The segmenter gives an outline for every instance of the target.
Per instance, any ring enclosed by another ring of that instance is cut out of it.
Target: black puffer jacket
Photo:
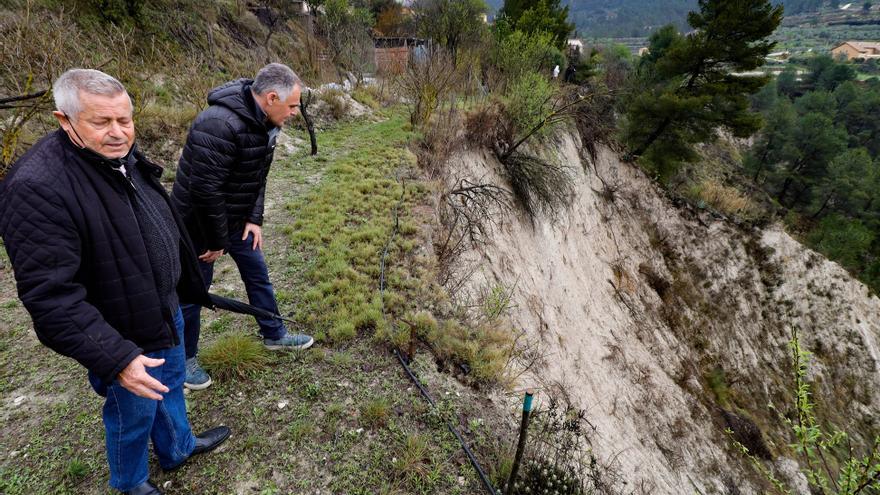
[[[168,348],[179,344],[174,328],[172,309],[160,300],[144,241],[132,208],[132,187],[124,177],[96,154],[77,149],[60,129],[44,138],[30,149],[13,167],[8,177],[0,183],[0,232],[14,269],[19,296],[32,317],[39,341],[57,352],[73,358],[107,382],[111,381],[139,354]],[[180,258],[182,274],[176,287],[180,301],[211,306],[200,274],[194,249],[184,230],[181,217],[171,207],[180,234]],[[168,196],[158,181],[161,169],[136,152],[136,165],[150,184],[170,203]]]
[[[211,90],[208,97],[209,107],[198,115],[191,128],[180,160],[175,183],[172,192],[172,199],[183,215],[195,244],[201,248],[216,250],[228,248],[228,234],[241,232],[246,222],[262,225],[266,179],[274,152],[274,140],[270,140],[271,124],[267,124],[265,116],[254,100],[251,91],[252,80],[240,79]]]

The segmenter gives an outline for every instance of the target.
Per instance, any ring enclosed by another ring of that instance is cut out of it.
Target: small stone
[[[357,434],[363,433],[364,429],[362,428],[358,428],[356,431]]]
[[[165,490],[166,488],[166,490],[170,488],[172,484],[172,481],[168,480],[170,481],[167,481],[162,485]]]
[[[16,406],[20,405],[20,404],[26,400],[26,396],[18,396],[20,397],[16,397],[13,401],[13,404]]]
[[[286,408],[289,403],[288,401],[279,401],[277,405],[278,409],[281,410],[285,408]]]

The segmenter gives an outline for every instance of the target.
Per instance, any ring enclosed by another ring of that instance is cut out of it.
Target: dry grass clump
[[[505,118],[504,109],[501,103],[495,100],[474,109],[466,114],[464,125],[469,144],[474,147],[492,149],[500,143],[506,143],[512,141],[513,135],[513,130],[509,119]]]
[[[737,216],[748,215],[754,211],[754,206],[751,200],[734,187],[729,187],[711,179],[706,179],[691,188],[689,195],[694,199],[702,202],[716,210],[725,214]]]

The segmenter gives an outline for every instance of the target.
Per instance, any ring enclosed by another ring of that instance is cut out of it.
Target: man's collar
[[[138,149],[137,142],[133,143],[129,151],[125,156],[115,159],[109,158],[102,155],[89,148],[77,146],[63,129],[58,129],[64,136],[62,139],[77,153],[86,161],[95,165],[104,165],[117,170],[124,166],[129,170],[136,165],[146,165],[153,175],[161,175],[161,167],[155,165],[148,161],[144,160]]]

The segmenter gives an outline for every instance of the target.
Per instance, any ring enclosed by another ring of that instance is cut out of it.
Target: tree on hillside
[[[663,57],[671,46],[677,42],[679,42],[682,37],[675,26],[670,24],[659,29],[651,34],[648,41],[648,51],[639,60],[639,69],[651,70],[656,67],[657,61]]]
[[[795,67],[788,65],[777,77],[777,89],[780,95],[784,95],[790,98],[796,96],[799,90],[799,86],[797,70]]]
[[[291,2],[284,0],[261,0],[254,5],[255,13],[262,23],[266,28],[266,35],[263,41],[263,46],[265,53],[265,60],[267,64],[275,59],[271,51],[271,38],[277,32],[281,31],[286,22],[294,17],[295,13]]]
[[[819,183],[814,200],[814,212],[810,218],[819,218],[828,211],[832,206],[834,210],[851,215],[861,214],[869,204],[876,185],[874,164],[870,155],[864,148],[845,150],[829,163],[827,176]]]
[[[750,152],[746,157],[744,165],[747,171],[751,173],[754,180],[758,181],[766,171],[776,165],[784,162],[791,152],[792,135],[797,119],[797,114],[791,102],[786,98],[779,98],[766,112],[766,123]]]
[[[865,87],[852,82],[848,82],[838,87],[834,94],[838,102],[838,117],[846,128],[852,138],[856,140],[860,146],[867,148],[874,157],[880,155],[880,107],[880,87]]]
[[[734,2],[723,0],[699,0],[700,12],[691,12],[687,20],[695,31],[684,37],[676,38],[654,65],[657,81],[632,99],[627,109],[628,122],[624,134],[634,157],[647,156],[663,176],[675,169],[675,163],[694,159],[693,144],[714,140],[717,127],[725,128],[737,137],[747,137],[760,128],[761,118],[749,110],[748,96],[767,84],[768,77],[734,74],[753,70],[761,66],[775,43],[767,40],[782,20],[782,8],[773,6],[769,0],[746,0]]]
[[[383,36],[410,36],[413,30],[411,20],[409,16],[405,14],[403,6],[395,2],[390,6],[378,13],[374,29]]]
[[[360,8],[364,8],[370,11],[374,18],[376,18],[383,12],[395,6],[399,6],[400,4],[394,0],[352,0],[352,6]]]
[[[373,19],[370,11],[364,8],[352,7],[347,0],[326,0],[322,2],[324,13],[318,19],[319,28],[327,38],[332,54],[335,65],[343,70],[351,72],[360,79],[369,68],[372,58],[373,43],[369,31],[373,24]]]
[[[568,37],[574,31],[575,25],[569,22],[569,7],[560,5],[560,0],[505,0],[504,6],[499,12],[499,18],[497,22],[506,23],[513,30],[517,30],[531,34],[541,32],[549,33],[552,37],[553,43],[557,48],[562,49],[566,46]]]
[[[811,89],[820,89],[828,91],[834,91],[836,87],[845,82],[855,80],[857,75],[854,67],[848,63],[835,61],[830,55],[820,55],[810,58],[807,63],[808,72],[805,78],[806,85]]]
[[[421,37],[431,40],[450,51],[454,58],[461,47],[477,42],[487,28],[482,19],[482,15],[488,12],[488,6],[484,0],[416,0],[413,4],[414,20],[417,31]]]
[[[808,203],[814,186],[827,175],[829,162],[846,149],[847,141],[847,133],[839,127],[827,116],[820,113],[809,113],[799,118],[792,134],[792,140],[783,166],[778,176],[782,180],[777,195],[779,202],[788,208]]]

